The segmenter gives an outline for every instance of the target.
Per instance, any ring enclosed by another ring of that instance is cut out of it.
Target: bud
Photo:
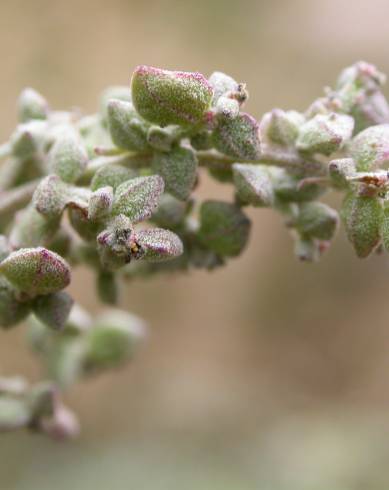
[[[290,111],[286,112],[280,109],[275,109],[264,115],[260,123],[260,135],[265,141],[284,146],[290,146],[294,144],[299,134],[299,129],[303,124],[305,120],[303,115],[295,111]]]
[[[182,223],[185,218],[191,207],[191,203],[184,202],[177,199],[168,193],[164,193],[161,197],[158,208],[154,214],[152,215],[151,220],[158,225],[165,228],[173,228],[178,226]]]
[[[132,223],[136,223],[149,219],[157,207],[159,199],[164,190],[164,181],[160,176],[156,175],[139,177],[127,181],[118,186],[115,193],[114,202],[112,211],[114,216],[122,214],[128,217]]]
[[[54,144],[50,152],[49,159],[49,165],[52,172],[60,177],[64,182],[73,183],[77,181],[82,175],[86,167],[88,160],[88,156],[85,148],[77,136],[71,132],[67,132],[60,137]]]
[[[246,164],[241,164],[237,163],[233,165],[234,182],[239,199],[244,203],[253,205],[254,206],[264,207],[271,206],[274,201],[273,185],[268,171],[266,167],[262,165]]]
[[[156,172],[161,175],[164,181],[166,190],[178,199],[184,200],[188,199],[195,184],[197,175],[197,169],[198,163],[196,155],[193,150],[187,147],[179,146],[175,146],[170,152],[166,153],[156,152],[153,161],[153,167]]]
[[[170,151],[173,144],[180,136],[181,128],[178,126],[170,126],[163,128],[156,126],[151,126],[148,131],[147,136],[147,140],[149,144],[152,148],[162,152],[166,152]]]
[[[358,171],[365,171],[374,170],[388,164],[389,162],[389,124],[382,124],[384,125],[373,126],[366,129],[357,135],[352,141],[350,145],[350,156],[356,161],[356,167]]]
[[[29,423],[30,419],[30,413],[27,405],[22,399],[14,398],[7,396],[0,396],[0,432],[8,431],[18,429],[25,426]]]
[[[0,264],[0,273],[5,276],[12,285],[22,292],[24,292],[31,296],[43,295],[53,293],[62,289],[69,285],[70,281],[70,268],[66,261],[60,256],[53,252],[42,247],[36,248],[27,248],[21,249],[12,253],[4,260]]]
[[[194,126],[203,122],[207,111],[209,110],[213,94],[212,88],[204,76],[198,73],[171,71],[145,66],[139,66],[134,72],[131,83],[133,103],[138,113],[146,120],[157,125],[164,126],[171,124],[177,124],[183,126]]]
[[[383,222],[383,209],[379,198],[375,197],[355,195],[351,192],[345,197],[340,214],[349,240],[353,245],[358,257],[363,258],[367,257],[374,249],[378,244],[381,238],[381,229]]]
[[[217,114],[226,118],[235,118],[239,114],[240,106],[237,100],[228,97],[222,96],[216,102],[215,110],[216,108],[216,114]]]
[[[87,370],[104,369],[120,365],[123,362],[132,358],[134,351],[140,340],[144,337],[145,331],[145,325],[138,317],[118,310],[113,310],[99,316],[98,320],[94,327],[88,331],[85,337],[85,345],[86,347],[84,365]]]
[[[260,158],[261,148],[260,149],[259,130],[258,125],[254,118],[244,112],[232,119],[228,118],[220,119],[213,133],[213,141],[216,148],[221,152],[231,157],[246,160],[256,160]]]
[[[30,247],[35,247],[41,245],[48,245],[51,241],[57,231],[59,226],[59,222],[58,218],[47,218],[37,211],[33,206],[30,206],[25,209],[17,213],[13,226],[10,232],[9,239],[14,249]]]
[[[38,119],[42,120],[47,119],[48,114],[49,110],[48,104],[45,98],[40,94],[31,88],[27,88],[22,91],[19,97],[18,102],[18,117],[20,122],[26,122]]]
[[[15,290],[5,278],[0,277],[0,327],[7,328],[16,325],[26,318],[30,312],[31,306],[29,302],[27,301],[22,302],[17,299],[17,294]]]
[[[332,113],[326,115],[319,114],[301,126],[299,136],[297,140],[296,145],[299,150],[311,153],[320,153],[328,156],[342,148],[352,136],[354,122],[351,116],[343,115]]]
[[[221,72],[216,71],[210,76],[209,81],[214,93],[213,98],[213,104],[215,105],[222,96],[228,97],[237,101],[241,104],[247,100],[248,96],[246,89],[245,84],[239,83],[235,81],[232,77]]]
[[[59,330],[63,329],[72,308],[74,301],[66,292],[61,291],[55,293],[37,297],[34,301],[32,307],[34,314],[47,326],[55,330]]]
[[[131,151],[143,151],[148,147],[147,136],[148,124],[140,120],[132,104],[132,103],[119,100],[111,100],[108,104],[108,125],[110,134],[113,142],[117,147]]]
[[[300,234],[306,237],[327,241],[332,239],[336,231],[339,221],[337,212],[325,204],[320,202],[309,202],[300,204],[297,219],[295,225]]]
[[[329,163],[329,176],[331,180],[333,186],[338,189],[347,189],[350,185],[349,181],[348,179],[353,176],[356,172],[356,166],[354,160],[350,158],[345,158],[341,159],[333,160]]]
[[[179,237],[171,231],[159,228],[152,228],[150,229],[142,230],[136,233],[136,242],[140,248],[140,258],[150,262],[159,262],[173,259],[183,254],[183,244]]]
[[[135,177],[134,171],[118,164],[106,164],[97,170],[92,179],[91,184],[91,190],[94,191],[102,187],[106,187],[110,186],[115,191],[118,186],[124,182],[130,179]]]
[[[130,219],[123,215],[119,215],[113,220],[109,224],[108,228],[100,233],[97,237],[97,247],[101,262],[104,268],[108,270],[115,270],[130,262],[133,257],[137,257],[139,251],[136,242],[133,228]]]
[[[200,212],[200,228],[198,232],[199,239],[203,245],[222,256],[235,256],[239,255],[246,245],[248,240],[251,225],[250,221],[240,208],[233,204],[217,201],[206,201],[201,205]]]
[[[331,96],[335,97],[342,111],[352,115],[355,121],[355,132],[358,133],[362,130],[370,126],[384,123],[389,121],[389,107],[381,89],[386,80],[385,76],[377,70],[376,66],[363,62],[358,62],[342,71],[337,83],[336,92]]]
[[[113,305],[117,303],[118,295],[118,287],[116,277],[111,271],[99,270],[97,277],[97,283],[96,281],[98,295],[101,301],[105,304]]]
[[[54,175],[49,175],[42,180],[37,187],[33,196],[32,202],[38,212],[49,218],[59,218],[62,214],[66,205],[68,197],[68,188],[66,184],[62,182],[58,176]]]
[[[95,191],[91,196],[89,200],[88,219],[94,221],[98,221],[107,217],[110,213],[112,208],[113,200],[113,191],[112,187],[102,187]]]

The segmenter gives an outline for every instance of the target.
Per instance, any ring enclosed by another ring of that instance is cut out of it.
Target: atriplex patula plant
[[[114,306],[120,282],[144,276],[200,268],[212,269],[239,255],[247,243],[251,224],[244,211],[245,206],[270,207],[282,214],[295,242],[295,254],[304,261],[316,261],[328,248],[338,227],[338,213],[317,199],[330,189],[345,193],[340,213],[348,236],[359,258],[383,247],[389,249],[389,174],[381,168],[389,162],[389,106],[381,91],[385,77],[373,66],[360,61],[342,72],[335,87],[313,103],[305,113],[276,109],[264,115],[260,123],[241,109],[248,96],[245,85],[218,71],[208,79],[199,73],[173,72],[140,65],[133,73],[131,87],[112,87],[103,94],[98,114],[84,117],[77,112],[52,112],[44,98],[32,89],[23,90],[18,102],[19,124],[7,143],[0,147],[3,164],[0,171],[0,323],[6,330],[29,317],[28,341],[46,364],[47,381],[31,386],[22,378],[0,378],[0,429],[7,430],[25,427],[57,437],[73,436],[79,430],[76,418],[60,399],[60,392],[80,378],[116,366],[130,358],[145,329],[142,320],[114,308],[94,319],[63,291],[71,281],[71,268],[81,264],[95,270],[97,292],[102,302]],[[211,200],[200,202],[193,196],[202,170],[223,184],[235,186],[235,202]]]

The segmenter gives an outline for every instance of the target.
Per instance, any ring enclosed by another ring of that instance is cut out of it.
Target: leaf
[[[168,230],[157,228],[150,228],[152,229],[142,230],[136,233],[136,241],[141,250],[140,255],[140,259],[152,262],[161,262],[173,259],[183,254],[183,245],[181,239],[174,233]]]

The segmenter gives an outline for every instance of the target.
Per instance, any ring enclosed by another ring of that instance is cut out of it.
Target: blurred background
[[[318,265],[298,264],[293,256],[291,239],[278,216],[270,211],[249,210],[255,225],[247,253],[214,273],[196,272],[180,277],[145,280],[125,288],[120,305],[145,318],[150,326],[150,336],[131,366],[74,387],[66,396],[68,404],[79,414],[83,431],[78,441],[60,444],[30,434],[5,434],[0,438],[0,488],[6,490],[93,490],[108,489],[167,490],[387,490],[389,486],[389,303],[389,259],[381,255],[362,262],[355,258],[341,231],[330,251]],[[22,88],[30,85],[44,94],[54,108],[82,107],[87,113],[96,110],[100,92],[109,84],[127,84],[136,64],[149,64],[171,69],[196,70],[208,75],[219,69],[248,84],[251,95],[247,108],[256,118],[273,107],[304,110],[327,84],[333,84],[341,68],[361,59],[377,64],[383,72],[389,73],[388,30],[389,3],[385,0],[271,0],[192,0],[109,0],[1,0],[0,5],[0,136],[5,140],[16,123],[15,100]],[[40,378],[39,362],[26,350],[24,327],[0,335],[0,374],[26,373],[32,381]],[[74,279],[73,293],[82,305],[98,312],[91,275],[79,270]],[[201,195],[222,198],[231,194],[229,188],[203,178]]]

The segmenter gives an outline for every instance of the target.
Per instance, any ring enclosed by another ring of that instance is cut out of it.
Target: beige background
[[[387,490],[389,486],[389,356],[389,263],[387,255],[363,261],[356,260],[341,231],[328,255],[317,265],[298,264],[293,257],[291,240],[279,217],[271,211],[249,210],[255,226],[247,252],[224,269],[213,273],[195,272],[184,277],[165,278],[128,285],[121,299],[122,306],[146,318],[151,327],[149,339],[131,366],[75,387],[66,397],[81,417],[83,432],[78,442],[59,445],[38,436],[8,434],[0,437],[0,488],[6,490],[174,489],[187,490]],[[0,136],[6,140],[15,123],[15,99],[22,88],[29,85],[44,93],[56,108],[78,106],[88,111],[96,110],[99,94],[108,84],[126,84],[136,64],[150,64],[172,69],[196,70],[208,75],[217,68],[247,83],[251,94],[247,109],[256,117],[274,107],[305,109],[326,84],[333,83],[341,67],[363,58],[389,73],[389,3],[384,0],[286,0],[282,1],[218,0],[177,1],[71,0],[2,0],[0,7]],[[0,373],[27,373],[31,379],[39,379],[39,364],[25,347],[23,327],[1,334]],[[98,312],[91,275],[81,270],[75,276],[72,291],[82,304]],[[228,197],[232,190],[203,178],[201,196]]]

